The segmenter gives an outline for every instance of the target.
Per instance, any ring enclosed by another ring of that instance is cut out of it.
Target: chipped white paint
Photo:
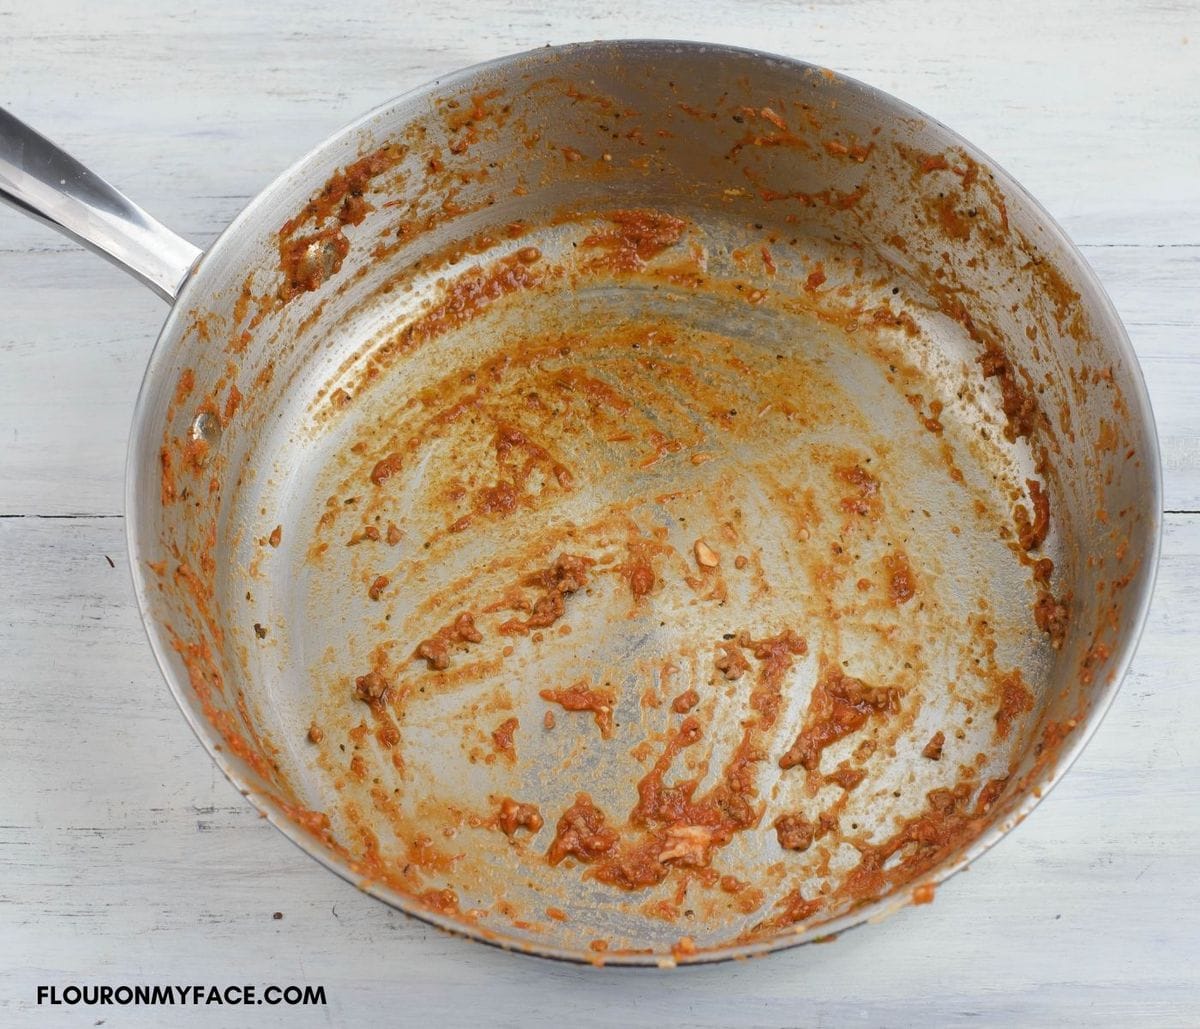
[[[307,859],[261,821],[215,771],[177,712],[145,645],[124,566],[120,471],[133,399],[163,308],[130,280],[34,225],[0,210],[0,881],[0,1024],[135,1025],[426,1024],[713,1026],[892,1024],[1195,1025],[1200,1018],[1200,652],[1200,15],[1194,2],[981,3],[855,0],[801,5],[775,0],[712,0],[686,12],[669,0],[577,2],[558,10],[520,0],[419,3],[277,0],[272,5],[0,0],[0,102],[80,154],[164,220],[203,246],[284,165],[346,120],[397,92],[477,59],[551,42],[606,36],[675,36],[727,41],[802,56],[893,91],[963,132],[1025,182],[1082,245],[1125,319],[1152,387],[1167,470],[1167,537],[1155,608],[1132,673],[1101,731],[1052,798],[980,864],[942,889],[936,902],[838,940],[758,962],[667,974],[600,973],[521,959],[441,936],[363,897]],[[34,1009],[35,985],[67,982],[323,983],[326,1009]]]

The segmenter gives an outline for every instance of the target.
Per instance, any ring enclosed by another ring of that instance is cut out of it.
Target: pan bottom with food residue
[[[1022,820],[1080,751],[1114,697],[1146,615],[1161,533],[1161,473],[1145,386],[1118,316],[1067,237],[1014,181],[948,129],[884,94],[815,66],[725,46],[649,40],[548,47],[469,69],[384,105],[300,159],[202,254],[12,116],[0,110],[0,196],[96,248],[175,303],[147,368],[130,435],[125,517],[136,593],[153,650],[186,717],[227,777],[302,849],[379,898],[444,928],[541,956],[632,965],[717,961],[818,939],[932,896],[937,885]]]
[[[1033,531],[1039,560],[1055,556],[998,401],[984,390],[977,349],[960,324],[913,300],[900,273],[834,241],[789,238],[683,211],[646,209],[572,214],[501,237],[460,263],[432,263],[380,298],[379,327],[320,389],[302,420],[264,439],[275,473],[239,484],[234,521],[246,524],[238,559],[250,576],[226,576],[221,606],[257,630],[243,660],[287,734],[271,738],[307,806],[323,813],[364,880],[389,884],[442,915],[608,954],[646,949],[677,953],[764,937],[829,918],[919,877],[976,833],[1007,779],[1044,683],[1055,634],[1035,606],[1055,603],[1026,548]]]

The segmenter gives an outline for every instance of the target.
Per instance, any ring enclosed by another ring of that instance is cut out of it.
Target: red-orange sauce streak
[[[568,711],[578,712],[591,711],[603,738],[611,738],[614,731],[614,710],[616,701],[615,696],[611,690],[591,688],[586,680],[581,680],[568,687],[557,689],[544,689],[538,692],[542,699],[558,704]]]
[[[1022,505],[1017,505],[1014,514],[1020,545],[1027,552],[1039,548],[1046,538],[1050,522],[1050,507],[1048,494],[1044,492],[1038,480],[1026,480],[1033,512],[1032,519],[1028,510]]]
[[[970,781],[960,783],[952,789],[938,789],[928,793],[926,811],[908,820],[889,838],[880,844],[855,843],[861,855],[859,863],[846,874],[835,896],[863,899],[880,895],[890,886],[902,884],[939,863],[957,847],[977,834],[983,827],[984,817],[1006,785],[1007,779],[994,779],[985,785],[974,805],[970,802],[976,785]]]
[[[730,842],[734,835],[757,824],[762,811],[756,802],[755,765],[766,757],[760,750],[760,734],[774,723],[780,707],[782,686],[796,656],[807,652],[806,642],[789,629],[774,637],[756,641],[743,636],[740,642],[760,663],[759,675],[748,701],[757,717],[747,721],[741,738],[716,784],[703,796],[695,797],[700,779],[689,779],[669,786],[663,780],[677,756],[702,737],[700,722],[691,714],[685,718],[652,768],[638,784],[638,801],[630,815],[631,825],[646,830],[641,838],[602,859],[588,874],[600,881],[632,892],[662,882],[675,866],[701,870],[710,864],[714,850]]]
[[[1000,699],[996,716],[996,735],[1002,739],[1007,737],[1015,720],[1024,713],[1031,711],[1034,705],[1033,697],[1019,669],[1013,669],[999,681]]]
[[[812,774],[818,770],[821,754],[826,747],[860,729],[870,717],[894,714],[899,710],[900,692],[893,688],[872,687],[844,674],[836,663],[822,659],[819,680],[814,687],[804,725],[792,746],[779,760],[780,768],[787,769],[800,765]]]
[[[640,270],[652,259],[664,250],[679,242],[686,228],[686,221],[652,210],[625,210],[609,212],[605,217],[612,227],[590,234],[582,242],[583,247],[605,250],[604,254],[591,260],[588,266],[592,268],[606,268],[613,271],[628,272]]]

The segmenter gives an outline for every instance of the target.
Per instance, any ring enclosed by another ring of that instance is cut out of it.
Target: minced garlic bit
[[[707,568],[713,568],[718,566],[720,562],[719,555],[702,539],[698,539],[694,545],[694,550],[697,563],[701,566]]]

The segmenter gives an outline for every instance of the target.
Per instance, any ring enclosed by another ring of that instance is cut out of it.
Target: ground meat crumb
[[[749,670],[750,665],[737,642],[727,642],[718,644],[715,665],[726,679],[731,681],[739,679]]]
[[[780,815],[774,822],[774,826],[780,846],[785,849],[800,852],[807,850],[811,845],[815,836],[815,830],[811,822],[798,813]]]
[[[672,710],[681,714],[686,713],[696,706],[699,700],[699,696],[696,690],[692,689],[688,689],[676,697],[672,702]]]
[[[430,670],[446,670],[449,666],[449,648],[444,638],[434,637],[421,642],[416,649],[416,656],[425,660]]]
[[[418,644],[414,654],[415,658],[424,659],[431,670],[443,671],[449,667],[451,646],[457,644],[476,644],[482,642],[483,636],[476,626],[473,615],[469,612],[463,611],[457,616],[452,623],[439,629],[434,635]]]
[[[719,556],[705,540],[701,539],[697,539],[694,544],[694,554],[698,565],[702,568],[711,569],[717,567],[720,562]]]
[[[604,814],[594,805],[587,793],[578,793],[574,804],[565,811],[557,824],[555,837],[547,853],[550,865],[558,865],[566,856],[572,856],[584,862],[589,862],[612,849],[618,841],[618,834],[607,826]]]
[[[324,730],[314,722],[310,726],[307,733],[307,739],[314,744],[319,743],[324,739]]]
[[[401,470],[402,464],[401,454],[393,453],[378,461],[370,474],[370,481],[377,486],[382,484],[387,479]]]
[[[521,581],[522,586],[542,588],[542,594],[534,601],[529,616],[524,620],[515,618],[506,621],[498,628],[501,633],[507,635],[525,635],[531,630],[551,627],[565,612],[565,596],[578,592],[588,584],[587,572],[594,561],[588,558],[564,553],[559,555],[549,568],[526,576]]]
[[[379,672],[374,670],[362,676],[357,677],[355,681],[355,692],[359,699],[369,702],[379,700],[391,686],[388,680]]]
[[[543,819],[537,807],[531,804],[518,802],[511,798],[506,797],[501,801],[497,824],[506,835],[513,836],[519,828],[527,829],[534,834],[543,827]]]
[[[515,758],[516,754],[514,738],[515,731],[519,728],[519,720],[513,716],[502,722],[491,734],[495,748],[499,752]]]
[[[1056,599],[1048,589],[1042,589],[1037,596],[1033,609],[1035,621],[1039,629],[1049,636],[1051,645],[1055,650],[1061,649],[1066,637],[1069,621],[1069,609],[1065,600]]]
[[[933,761],[940,761],[945,740],[944,732],[938,730],[931,738],[923,749],[922,752],[923,757]]]
[[[462,642],[479,643],[483,641],[483,636],[475,625],[473,615],[469,612],[462,612],[456,618],[453,624],[455,636]]]
[[[1043,491],[1038,480],[1026,480],[1033,512],[1032,519],[1024,505],[1017,505],[1014,512],[1014,519],[1017,528],[1020,545],[1026,552],[1040,548],[1048,533],[1050,521],[1050,507],[1048,494]]]

